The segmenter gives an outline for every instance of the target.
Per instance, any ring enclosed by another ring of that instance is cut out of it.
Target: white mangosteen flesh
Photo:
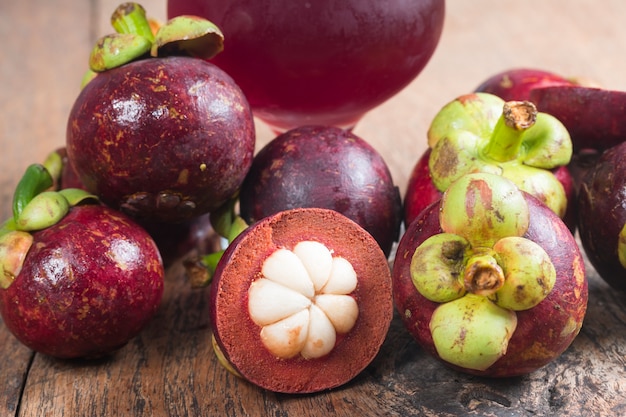
[[[301,241],[291,250],[282,247],[274,252],[264,261],[261,272],[262,276],[251,284],[248,294],[248,310],[252,321],[260,327],[260,337],[264,346],[278,358],[289,359],[299,355],[306,359],[319,358],[328,354],[334,348],[338,334],[348,333],[354,326],[359,314],[357,302],[351,294],[356,288],[358,282],[356,273],[350,262],[343,258],[335,255],[323,244],[315,241]]]

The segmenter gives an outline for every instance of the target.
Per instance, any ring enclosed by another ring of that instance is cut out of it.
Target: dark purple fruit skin
[[[286,209],[313,207],[331,209],[339,212],[357,223],[374,237],[385,254],[389,256],[393,243],[398,239],[402,216],[402,203],[398,188],[394,186],[391,174],[381,155],[365,141],[351,132],[336,127],[316,126],[303,126],[281,134],[259,151],[241,188],[240,197],[240,214],[249,224]]]
[[[103,202],[136,218],[151,221],[174,222],[186,220],[214,210],[234,195],[241,184],[252,162],[255,143],[254,121],[246,98],[230,77],[216,66],[203,60],[186,57],[165,57],[136,61],[100,74],[83,88],[69,114],[66,143],[68,158],[87,189],[100,197]]]
[[[601,277],[614,288],[626,291],[626,269],[619,261],[617,250],[619,233],[626,223],[626,141],[621,144],[607,150],[601,155],[595,164],[588,170],[583,178],[579,191],[578,204],[578,224],[582,246],[589,260]]]
[[[586,313],[588,298],[588,287],[582,255],[572,234],[560,218],[539,200],[525,193],[525,197],[529,205],[531,222],[525,237],[539,244],[549,255],[557,272],[555,287],[544,300],[531,309],[516,312],[518,321],[517,327],[509,342],[507,353],[484,372],[457,367],[445,362],[448,366],[466,373],[489,377],[507,377],[525,375],[548,364],[567,349],[580,330]],[[411,259],[416,248],[429,237],[442,232],[439,222],[440,199],[427,207],[408,227],[398,245],[392,273],[395,306],[406,328],[422,348],[434,357],[438,358],[429,328],[430,320],[435,309],[439,304],[426,299],[416,289],[411,279],[410,270]]]
[[[220,249],[219,235],[213,230],[208,213],[191,219],[176,223],[162,222],[143,222],[139,223],[150,235],[155,240],[166,268],[193,250],[197,250],[200,253],[211,253]],[[55,150],[61,156],[63,163],[63,168],[57,189],[71,188],[86,189],[72,166],[67,160],[65,147]]]
[[[157,311],[162,298],[164,270],[159,252],[152,238],[129,217],[102,205],[85,205],[72,208],[67,216],[56,225],[33,234],[34,242],[25,259],[23,268],[7,290],[0,289],[0,312],[7,327],[23,344],[36,351],[59,358],[91,358],[105,356],[119,349],[142,330]]]
[[[222,249],[221,246],[220,237],[213,228],[210,221],[210,215],[206,214],[180,223],[161,223],[163,222],[139,223],[150,235],[154,240],[162,256],[165,267],[169,267],[177,261],[182,259],[193,251],[203,254],[215,252]]]
[[[506,101],[517,100],[521,101],[526,100],[530,100],[530,91],[535,88],[564,85],[575,85],[572,81],[567,79],[560,75],[549,71],[532,68],[515,68],[503,71],[492,76],[482,82],[475,90],[477,92],[484,92],[496,95]]]
[[[533,89],[531,93],[531,99],[536,105],[539,111],[551,114],[561,121],[568,130],[572,140],[574,153],[578,153],[591,150],[600,152],[622,143],[626,134],[626,120],[623,116],[626,109],[626,91],[609,90],[601,88],[573,85],[575,86],[553,86]]]

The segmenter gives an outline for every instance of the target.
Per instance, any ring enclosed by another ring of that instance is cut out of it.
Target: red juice
[[[278,131],[303,125],[320,124],[351,128],[367,112],[399,92],[421,72],[433,54],[442,32],[445,9],[445,0],[169,0],[168,5],[168,17],[189,13],[207,18],[220,27],[225,37],[225,50],[210,60],[231,75],[247,96],[255,115]]]

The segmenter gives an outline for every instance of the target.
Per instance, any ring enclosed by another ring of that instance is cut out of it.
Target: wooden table
[[[168,268],[165,297],[157,318],[137,337],[111,359],[95,363],[60,361],[35,353],[19,344],[0,322],[0,376],[0,415],[23,416],[327,416],[395,416],[474,415],[504,416],[549,415],[626,415],[626,295],[613,291],[589,269],[590,297],[587,317],[579,337],[558,360],[529,375],[515,379],[487,380],[453,372],[424,354],[396,319],[379,356],[360,376],[346,386],[330,392],[303,396],[277,395],[259,389],[230,375],[216,363],[211,347],[206,290],[192,290],[185,279],[180,261]],[[403,191],[413,165],[426,147],[425,133],[431,118],[446,102],[473,89],[480,81],[500,70],[517,66],[539,67],[569,75],[590,78],[608,88],[626,89],[626,4],[621,0],[591,0],[503,2],[484,0],[448,0],[445,31],[436,54],[422,75],[401,93],[366,116],[354,131],[375,146],[387,160],[396,182]],[[9,217],[12,191],[27,164],[41,161],[49,151],[64,144],[65,124],[92,44],[98,36],[111,31],[107,19],[118,2],[111,0],[92,2],[77,0],[1,0],[0,5],[0,57],[0,140],[4,157],[0,177],[0,216]],[[165,18],[165,0],[151,0],[142,2],[153,16]],[[259,147],[273,137],[262,123],[258,124]]]

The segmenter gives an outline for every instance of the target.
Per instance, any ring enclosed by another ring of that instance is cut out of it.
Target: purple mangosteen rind
[[[479,370],[455,365],[442,359],[435,348],[430,326],[433,313],[442,304],[425,298],[416,288],[412,278],[410,265],[415,249],[430,237],[444,233],[439,222],[441,200],[431,204],[409,225],[398,247],[393,269],[394,291],[394,302],[405,326],[419,344],[432,355],[453,368],[464,372],[483,376],[502,377],[527,374],[547,364],[561,354],[571,343],[580,330],[587,305],[587,284],[583,259],[572,235],[561,219],[536,198],[524,193],[530,212],[530,224],[523,237],[538,244],[543,248],[551,260],[557,274],[553,288],[542,301],[532,308],[516,312],[517,324],[509,340],[506,353],[485,369]]]
[[[496,95],[507,101],[514,100],[531,100],[531,91],[536,88],[546,87],[551,86],[574,85],[575,81],[554,72],[542,69],[534,68],[522,68],[511,68],[495,74],[481,82],[476,88],[474,92],[484,92]]]
[[[592,167],[584,175],[579,188],[578,207],[578,225],[582,247],[587,255],[590,262],[604,281],[614,288],[624,291],[626,287],[626,263],[621,261],[625,259],[624,234],[624,228],[626,224],[626,209],[624,209],[624,192],[626,188],[626,144],[624,142],[603,152]]]
[[[241,184],[252,161],[255,143],[255,132],[251,109],[243,93],[230,77],[217,67],[206,61],[223,49],[223,36],[219,28],[207,20],[192,16],[178,16],[155,29],[150,23],[142,6],[131,2],[120,5],[112,15],[112,24],[117,32],[100,39],[90,57],[90,71],[69,115],[67,126],[67,155],[85,188],[99,196],[104,203],[141,221],[171,223],[184,222],[212,211],[234,195]]]
[[[255,143],[255,129],[251,111],[245,97],[229,76],[209,62],[190,57],[166,57],[133,62],[101,74],[83,88],[70,113],[67,132],[67,151],[69,160],[87,189],[99,196],[104,203],[139,219],[168,222],[182,221],[210,212],[232,197],[238,190],[252,162]]]
[[[163,267],[158,249],[149,235],[128,217],[105,206],[93,204],[73,207],[61,221],[53,226],[33,233],[33,243],[25,258],[20,272],[7,288],[0,290],[0,311],[7,327],[24,345],[38,352],[61,358],[91,358],[109,355],[120,348],[141,331],[156,313],[163,294]]]
[[[162,296],[164,270],[161,256],[154,241],[145,230],[124,214],[100,204],[96,197],[83,190],[76,188],[56,189],[59,181],[50,174],[57,176],[62,172],[62,154],[54,152],[43,164],[32,164],[27,168],[14,193],[13,216],[5,222],[0,230],[0,313],[9,330],[26,346],[36,351],[56,357],[71,358],[91,358],[109,354],[121,347],[140,331],[156,312]]]
[[[282,210],[305,207],[316,207],[333,209],[354,220],[374,236],[385,253],[389,255],[394,242],[398,241],[402,219],[402,203],[399,190],[394,184],[388,167],[380,154],[363,139],[344,129],[326,126],[303,126],[286,132],[276,137],[258,152],[240,190],[240,214],[249,224]]]

